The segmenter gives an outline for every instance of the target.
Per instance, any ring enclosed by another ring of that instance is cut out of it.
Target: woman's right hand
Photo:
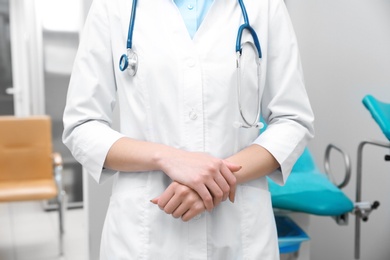
[[[195,152],[189,152],[180,150],[176,150],[171,154],[161,159],[159,163],[161,168],[171,179],[187,186],[196,191],[202,199],[207,210],[211,210],[221,202],[229,198],[233,203],[234,201],[236,186],[236,178],[233,173],[241,169],[241,166],[239,166],[221,159],[219,159],[205,153]]]

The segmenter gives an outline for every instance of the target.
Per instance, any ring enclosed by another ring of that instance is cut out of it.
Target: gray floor
[[[41,202],[16,202],[14,203],[0,203],[0,260],[83,260],[87,260],[87,235],[84,212],[84,209],[71,209],[67,210],[65,218],[64,253],[64,257],[60,257],[58,253],[58,215],[57,211],[52,211],[48,212],[44,210]]]

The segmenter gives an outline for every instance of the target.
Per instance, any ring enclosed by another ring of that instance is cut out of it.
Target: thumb
[[[231,172],[235,172],[239,171],[242,167],[242,166],[235,164],[226,160],[224,160],[225,165],[226,165]]]

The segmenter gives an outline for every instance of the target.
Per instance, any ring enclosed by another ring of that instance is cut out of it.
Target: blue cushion
[[[279,186],[270,179],[269,179],[269,187],[271,194],[273,207],[276,208],[294,211],[317,215],[328,216],[337,216],[352,211],[354,207],[352,201],[336,186],[327,178],[327,176],[318,170],[309,150],[307,148],[294,166],[292,171],[284,186]]]
[[[369,111],[371,115],[378,125],[388,140],[390,140],[390,103],[385,103],[378,100],[372,96],[368,95],[364,97],[362,101],[364,105]]]

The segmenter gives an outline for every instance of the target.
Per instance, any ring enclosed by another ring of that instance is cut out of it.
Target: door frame
[[[35,0],[10,0],[9,4],[10,8],[10,28],[11,40],[12,70],[13,88],[12,92],[14,97],[14,111],[16,116],[26,116],[45,113],[44,108],[44,81],[42,39],[42,32],[35,2]]]

